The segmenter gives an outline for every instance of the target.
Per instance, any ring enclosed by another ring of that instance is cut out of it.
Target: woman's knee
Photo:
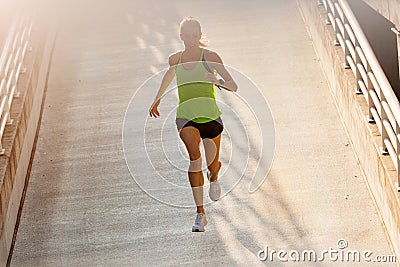
[[[198,172],[202,171],[202,161],[201,156],[196,159],[190,159],[189,172]]]

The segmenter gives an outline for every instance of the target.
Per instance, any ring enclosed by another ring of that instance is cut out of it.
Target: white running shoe
[[[218,180],[217,180],[213,182],[210,182],[210,184],[209,192],[209,196],[212,201],[216,201],[219,200],[221,193],[221,188]],[[207,173],[207,177],[209,181],[210,181],[210,175],[211,175],[209,171]]]
[[[204,213],[197,213],[197,214],[194,225],[192,227],[192,232],[204,232],[205,230],[205,228],[204,228],[207,224],[208,223],[206,217]]]

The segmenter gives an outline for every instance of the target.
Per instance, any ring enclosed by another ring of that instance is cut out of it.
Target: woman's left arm
[[[223,84],[215,77],[213,73],[209,73],[208,75],[208,79],[213,83],[227,90],[235,92],[237,91],[238,87],[236,83],[228,71],[225,67],[220,57],[217,53],[209,51],[206,56],[205,59],[207,63],[211,68],[213,70],[217,71],[217,72],[223,79]]]

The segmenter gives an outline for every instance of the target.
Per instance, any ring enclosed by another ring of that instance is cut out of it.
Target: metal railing
[[[397,178],[396,187],[399,192],[400,190],[400,104],[367,39],[349,5],[346,0],[323,0],[318,3],[323,5],[327,12],[327,24],[332,25],[335,32],[335,45],[340,45],[344,53],[345,58],[344,67],[351,69],[356,79],[357,84],[356,93],[363,94],[368,105],[368,118],[369,122],[375,122],[381,135],[381,153],[384,155],[390,155],[397,171]]]
[[[29,19],[22,16],[18,16],[14,20],[2,48],[0,59],[0,136],[0,155],[4,155],[5,149],[4,149],[2,140],[6,125],[11,125],[13,122],[10,115],[10,110],[14,97],[18,97],[19,93],[17,90],[17,84],[20,74],[26,71],[23,66],[24,59],[26,54],[29,49],[30,38],[32,29],[32,21]]]

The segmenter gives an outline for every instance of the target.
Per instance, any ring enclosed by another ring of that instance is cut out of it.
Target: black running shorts
[[[220,134],[221,134],[223,130],[223,125],[222,120],[219,116],[217,119],[209,122],[203,123],[197,123],[187,119],[181,118],[176,118],[176,123],[178,131],[179,131],[185,127],[187,127],[191,126],[197,129],[200,133],[201,138],[203,139],[207,138],[211,139],[216,137]]]

